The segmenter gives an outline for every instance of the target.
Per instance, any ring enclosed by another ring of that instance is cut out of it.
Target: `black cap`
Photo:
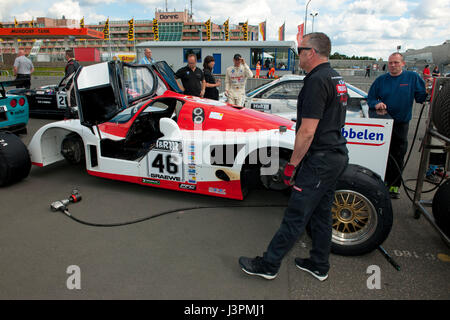
[[[234,60],[238,60],[242,58],[243,57],[239,54],[235,54],[233,58]]]

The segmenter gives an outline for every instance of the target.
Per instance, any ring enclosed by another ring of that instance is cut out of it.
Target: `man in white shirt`
[[[25,56],[25,52],[24,49],[19,49],[18,55],[14,62],[14,73],[16,76],[16,80],[25,80],[24,88],[29,89],[31,85],[31,75],[34,71],[34,67],[30,59],[29,59]],[[16,86],[19,87],[23,87],[21,86]]]
[[[245,89],[247,78],[253,77],[253,74],[249,67],[245,62],[245,61],[240,54],[235,54],[233,59],[234,61],[234,66],[228,67],[226,71],[225,82],[225,94],[228,98],[228,102],[235,105],[242,106],[244,102],[245,93]]]

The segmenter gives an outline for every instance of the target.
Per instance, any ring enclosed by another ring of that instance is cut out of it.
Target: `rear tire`
[[[14,134],[7,132],[0,132],[0,186],[6,186],[17,182],[28,176],[31,169],[31,162],[29,153],[27,148],[20,138]]]

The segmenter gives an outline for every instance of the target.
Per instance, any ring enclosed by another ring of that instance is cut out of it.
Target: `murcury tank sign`
[[[342,128],[342,133],[343,137],[347,139],[347,144],[361,145],[370,146],[383,146],[386,142],[386,129],[385,125],[381,124],[376,124],[360,123],[352,122],[350,123],[346,123],[345,127]]]

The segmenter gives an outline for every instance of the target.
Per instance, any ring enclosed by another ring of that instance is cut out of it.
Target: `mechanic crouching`
[[[295,263],[298,268],[313,275],[317,279],[322,281],[328,278],[332,231],[332,217],[331,210],[337,181],[348,165],[348,152],[345,138],[340,134],[345,122],[347,91],[343,79],[330,65],[328,59],[331,49],[330,37],[322,33],[312,33],[305,35],[298,48],[300,67],[307,72],[302,90],[298,96],[296,134],[294,149],[289,162],[284,171],[284,182],[293,188],[282,223],[262,257],[250,258],[241,256],[239,263],[243,271],[248,274],[260,276],[266,279],[273,279],[277,276],[282,260],[303,233],[309,221],[311,225],[312,248],[308,259],[295,258]]]

